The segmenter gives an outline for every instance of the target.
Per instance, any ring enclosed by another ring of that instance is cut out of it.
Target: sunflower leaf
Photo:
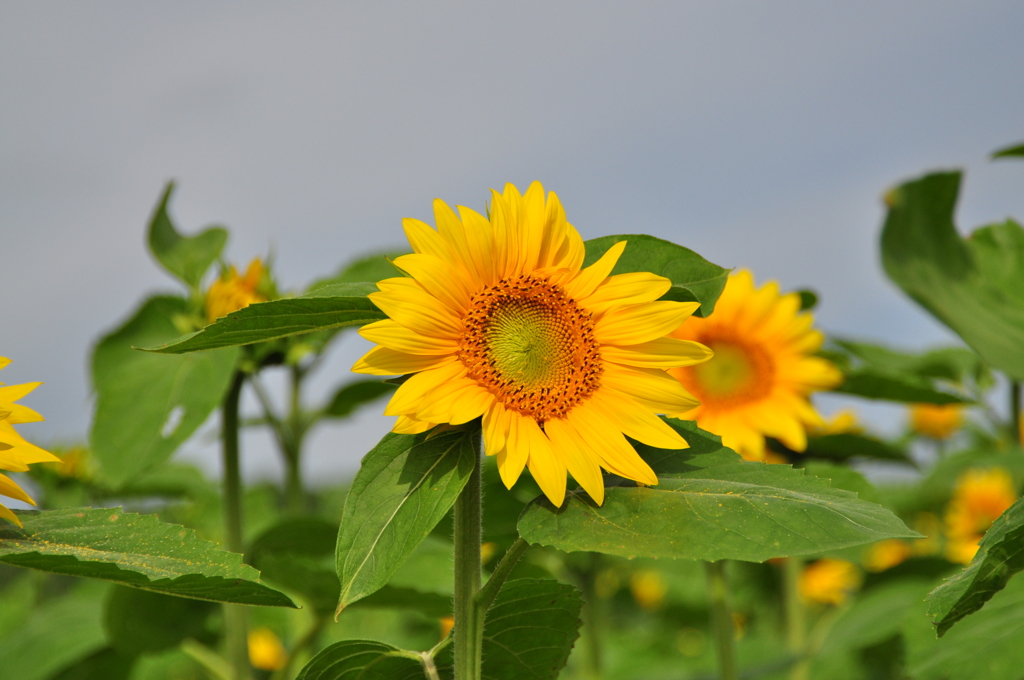
[[[335,393],[332,399],[323,412],[323,417],[334,418],[344,418],[349,416],[358,408],[391,393],[397,388],[392,384],[386,383],[379,379],[363,379],[348,382],[342,385]]]
[[[302,669],[295,680],[348,680],[349,678],[361,680],[422,680],[426,677],[422,659],[418,653],[399,649],[386,643],[367,640],[346,640],[329,646],[322,650]]]
[[[713,312],[715,305],[725,286],[730,271],[708,261],[693,251],[670,242],[647,235],[612,235],[585,241],[586,255],[583,266],[593,265],[612,245],[627,240],[627,245],[611,275],[636,272],[650,272],[672,280],[673,287],[662,299],[700,302],[701,306],[696,312],[697,316],[705,317]]]
[[[1024,499],[1018,501],[997,518],[980,542],[978,552],[968,566],[951,577],[928,595],[929,608],[928,613],[937,627],[937,633],[940,638],[957,622],[982,608],[996,593],[1005,588],[1011,577],[1024,569]]]
[[[117,489],[169,458],[195,431],[221,402],[229,386],[238,353],[237,349],[226,349],[201,355],[182,357],[162,356],[135,351],[131,346],[153,344],[174,338],[179,332],[174,323],[175,316],[187,314],[188,306],[186,299],[170,296],[156,296],[148,299],[124,325],[102,338],[94,349],[91,364],[93,386],[97,394],[96,407],[90,438],[93,451],[100,463],[103,481]]]
[[[198,288],[205,273],[220,255],[227,241],[228,233],[223,227],[211,227],[192,237],[182,236],[174,226],[167,211],[167,205],[175,187],[174,182],[169,182],[151,219],[148,231],[148,241],[151,252],[164,268],[192,288]]]
[[[787,465],[770,465],[748,462],[720,444],[718,438],[698,430],[692,423],[670,419],[666,420],[692,445],[689,449],[669,451],[636,444],[637,450],[659,476],[657,487],[608,487],[604,504],[598,508],[582,491],[568,494],[562,508],[554,508],[545,498],[538,498],[527,507],[519,521],[519,531],[525,540],[569,551],[592,551],[628,557],[660,557],[714,560],[729,559],[759,562],[776,557],[809,554],[864,544],[888,538],[920,538],[884,507],[858,498],[856,493],[833,488],[828,480],[810,476]]]
[[[338,611],[382,588],[451,508],[469,478],[479,453],[479,429],[432,434],[408,435],[390,433],[364,458],[345,502],[336,549],[336,566],[341,586]]]
[[[324,286],[302,296],[252,304],[221,318],[202,329],[179,337],[163,344],[140,347],[149,353],[179,354],[262,342],[299,334],[363,324],[383,319],[385,315],[372,304],[367,295],[376,291],[375,283],[343,283]]]
[[[22,529],[10,524],[0,525],[0,563],[54,573],[111,581],[136,588],[192,599],[269,606],[295,607],[286,596],[258,582],[259,572],[242,562],[242,556],[220,550],[215,544],[196,537],[194,530],[160,522],[155,516],[122,513],[120,509],[100,508],[71,508],[38,512],[18,512],[24,524]]]
[[[889,278],[914,300],[953,330],[989,364],[1018,380],[1024,379],[1024,354],[1019,350],[1024,344],[1024,229],[1012,220],[978,229],[966,240],[957,233],[953,218],[961,180],[961,172],[943,172],[928,175],[901,185],[889,193],[887,200],[890,206],[881,237],[882,265]]]
[[[954,403],[971,403],[971,400],[955,394],[937,389],[927,380],[908,374],[884,371],[867,367],[854,369],[846,374],[844,382],[830,391],[869,399],[911,403],[949,404]]]

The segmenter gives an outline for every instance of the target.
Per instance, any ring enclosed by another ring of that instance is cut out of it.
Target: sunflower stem
[[[807,634],[805,610],[799,591],[799,580],[804,566],[802,558],[796,557],[785,557],[783,561],[783,587],[786,623],[787,645],[790,652],[797,659],[791,668],[790,675],[791,680],[805,680],[809,669],[806,659],[807,645]]]
[[[242,498],[239,456],[239,405],[241,392],[245,377],[244,372],[236,371],[223,404],[222,427],[222,448],[224,472],[223,487],[224,493],[225,546],[231,552],[244,553],[242,527]],[[233,670],[234,680],[250,680],[251,668],[248,656],[247,625],[247,612],[242,605],[224,604],[226,649],[229,662]]]
[[[1019,444],[1024,445],[1024,434],[1021,430],[1021,402],[1022,390],[1020,381],[1011,380],[1010,385],[1010,400],[1011,422],[1012,431],[1011,438]]]
[[[454,630],[455,680],[480,680],[481,672],[484,612],[478,607],[477,596],[481,588],[482,490],[480,453],[477,447],[474,467],[469,479],[456,501],[454,511],[454,555],[455,559],[454,604]]]
[[[735,656],[735,636],[729,599],[729,592],[724,569],[724,561],[706,562],[707,574],[711,599],[711,610],[713,631],[719,663],[719,676],[721,680],[737,680],[737,676]]]

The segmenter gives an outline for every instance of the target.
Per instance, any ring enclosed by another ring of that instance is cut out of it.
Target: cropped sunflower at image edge
[[[460,425],[481,417],[485,452],[496,457],[502,481],[510,489],[526,467],[554,506],[563,504],[568,472],[599,505],[605,499],[602,469],[643,484],[657,485],[657,477],[625,437],[662,449],[686,449],[686,440],[657,416],[692,410],[699,402],[667,371],[709,360],[712,351],[697,341],[668,337],[699,307],[699,303],[659,300],[673,285],[667,278],[644,272],[610,275],[628,243],[618,242],[593,264],[584,269],[585,246],[580,235],[568,221],[557,196],[535,181],[523,195],[509,183],[502,194],[492,190],[489,218],[461,205],[457,214],[440,199],[433,202],[437,231],[418,219],[404,219],[404,229],[414,253],[397,258],[393,264],[407,276],[382,280],[370,298],[390,318],[364,326],[359,334],[378,345],[354,365],[354,372],[385,376],[413,374],[396,391],[384,413],[398,418],[393,431],[412,435],[442,424]]]
[[[33,391],[40,383],[29,383],[7,386],[0,384],[0,470],[15,472],[27,472],[31,463],[61,462],[59,458],[27,441],[15,430],[14,425],[42,421],[43,417],[35,411],[16,402]],[[0,474],[0,496],[11,498],[35,505],[33,499],[15,482],[6,475]],[[11,510],[0,503],[0,517],[21,526],[21,521]],[[0,371],[10,363],[9,359],[0,357]]]

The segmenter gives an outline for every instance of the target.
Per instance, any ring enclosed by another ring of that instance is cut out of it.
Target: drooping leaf
[[[136,656],[125,656],[112,647],[106,647],[81,660],[66,668],[49,680],[128,680],[132,675],[137,660]]]
[[[392,393],[396,389],[395,385],[385,383],[378,379],[365,379],[348,382],[340,387],[323,413],[324,417],[339,418],[349,417],[358,407],[381,398]]]
[[[176,647],[185,639],[202,637],[206,627],[207,618],[217,608],[213,603],[171,596],[159,593],[119,586],[110,589],[106,602],[103,624],[112,646],[121,654],[128,657],[146,653],[153,653]]]
[[[537,579],[518,579],[506,581],[486,615],[484,630],[482,677],[486,680],[554,680],[564,667],[579,632],[582,601],[580,592],[573,587],[553,580]]]
[[[100,475],[110,486],[117,488],[169,458],[183,442],[187,440],[221,402],[229,386],[236,362],[237,349],[226,349],[201,355],[174,357],[139,352],[131,347],[161,343],[178,335],[173,319],[187,310],[186,300],[177,297],[157,296],[147,300],[128,322],[99,341],[92,355],[92,379],[97,398],[90,439],[93,452],[101,465]]]
[[[38,512],[18,513],[25,526],[20,529],[10,523],[0,527],[0,562],[42,571],[111,581],[136,588],[193,599],[270,606],[295,607],[288,598],[258,582],[259,572],[242,562],[241,555],[222,551],[213,543],[197,538],[194,531],[181,526],[161,523],[155,516],[123,513],[117,508],[71,508]]]
[[[479,430],[447,432],[433,436],[428,433],[413,435],[388,434],[363,460],[344,505],[336,552],[336,568],[342,588],[337,611],[383,587],[453,505],[469,477],[479,454]]]
[[[197,288],[208,269],[219,257],[226,243],[228,235],[227,231],[220,227],[211,227],[192,237],[184,237],[176,229],[167,212],[167,205],[175,187],[173,182],[169,181],[149,223],[148,240],[151,252],[166,270],[192,288]]]
[[[993,152],[991,157],[994,159],[1003,158],[1024,157],[1024,144],[1016,144],[1002,148]]]
[[[834,434],[808,437],[807,447],[804,453],[808,456],[841,460],[846,460],[856,457],[863,457],[890,460],[907,460],[907,454],[903,449],[889,442],[867,435],[852,433],[838,433]]]
[[[342,283],[323,287],[300,297],[280,299],[250,305],[221,318],[202,329],[176,338],[168,342],[139,345],[151,353],[180,354],[262,342],[315,331],[360,325],[385,318],[384,314],[374,306],[367,295],[377,290],[374,283]]]
[[[36,607],[29,618],[21,627],[0,639],[0,670],[3,676],[23,680],[47,680],[62,670],[78,664],[106,646],[102,622],[103,597],[106,587],[96,583],[79,583],[66,595],[45,601]]]
[[[332,276],[316,280],[308,287],[307,294],[332,285],[343,283],[376,282],[388,278],[397,277],[403,275],[391,263],[394,259],[408,253],[408,251],[397,250],[366,255],[344,265],[337,273]]]
[[[953,216],[961,179],[960,172],[942,172],[928,175],[895,188],[888,196],[890,207],[881,238],[882,263],[886,274],[912,298],[953,330],[989,364],[1018,380],[1024,377],[1024,293],[1024,230],[1013,220],[979,229],[968,239],[961,238],[954,225]]]
[[[347,640],[329,646],[321,651],[303,668],[295,680],[422,680],[426,677],[422,659],[419,654],[399,649],[382,642],[363,640]]]
[[[338,601],[340,587],[334,566],[334,555],[338,525],[316,518],[292,518],[281,522],[259,536],[249,549],[249,562],[262,572],[263,578],[276,585],[303,595],[319,613],[332,613]]]
[[[955,383],[963,382],[968,377],[977,379],[986,368],[977,353],[965,347],[941,347],[932,349],[922,353],[910,353],[875,344],[832,338],[833,343],[869,366],[884,372],[916,375],[922,378],[943,380]]]
[[[696,316],[708,316],[714,309],[715,304],[725,286],[730,271],[710,262],[691,250],[667,241],[646,235],[613,235],[585,241],[586,253],[584,266],[588,266],[599,259],[612,245],[624,240],[628,243],[612,274],[636,272],[651,272],[672,280],[673,286],[663,299],[701,302],[701,307],[696,311]]]
[[[759,562],[775,557],[817,553],[889,538],[919,538],[884,507],[858,498],[855,493],[831,487],[828,480],[816,478],[788,466],[746,462],[730,450],[722,447],[719,438],[699,430],[690,422],[666,419],[692,445],[688,450],[668,451],[637,444],[637,449],[658,475],[659,485],[651,487],[624,486],[608,488],[604,504],[598,508],[583,492],[570,492],[561,508],[555,508],[544,498],[535,499],[519,519],[519,531],[525,540],[569,551],[592,551],[628,557],[643,556],[714,560],[729,559]]]
[[[965,619],[951,629],[940,640],[936,637],[935,628],[926,613],[928,603],[921,601],[904,618],[904,638],[906,642],[906,669],[909,676],[917,680],[1018,680],[1024,667],[1024,618],[1020,615],[1024,607],[1024,578],[1009,581],[1006,588],[996,593],[983,609]]]
[[[852,395],[870,399],[892,401],[906,403],[929,403],[934,404],[971,403],[969,399],[938,389],[927,380],[910,375],[884,371],[868,367],[855,369],[847,373],[843,383],[837,387],[833,388],[833,392]]]
[[[928,613],[937,627],[938,636],[942,637],[958,621],[982,608],[996,593],[1005,588],[1010,579],[1024,568],[1024,499],[1018,501],[995,520],[982,539],[977,553],[968,566],[951,577],[928,595],[929,607]]]

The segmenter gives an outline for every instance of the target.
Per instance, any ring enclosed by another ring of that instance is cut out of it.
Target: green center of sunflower
[[[459,356],[468,369],[468,375],[493,393],[504,406],[542,422],[551,418],[562,417],[575,405],[592,394],[598,388],[601,365],[590,314],[565,295],[560,287],[537,277],[522,275],[501,281],[475,295],[465,320],[465,331],[461,340]]]
[[[690,368],[688,379],[683,380],[684,385],[703,403],[722,405],[739,405],[766,396],[771,389],[774,366],[769,356],[759,347],[741,342],[733,338],[701,338],[701,342],[713,350],[714,358]]]

